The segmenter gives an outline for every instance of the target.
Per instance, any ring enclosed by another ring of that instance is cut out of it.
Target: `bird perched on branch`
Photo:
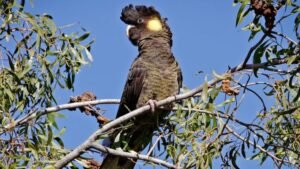
[[[128,150],[138,152],[142,151],[151,141],[153,132],[157,129],[163,118],[167,116],[170,111],[170,107],[162,109],[155,106],[156,101],[178,94],[182,84],[182,77],[181,70],[171,50],[172,44],[172,34],[170,29],[166,22],[166,18],[162,18],[159,12],[152,7],[130,5],[123,8],[121,15],[121,20],[128,25],[127,30],[127,34],[132,44],[138,46],[139,54],[132,64],[128,76],[121,99],[121,102],[117,114],[117,118],[135,109],[148,104],[151,106],[151,111],[137,117],[133,121],[133,125],[121,131],[115,132],[110,139],[113,143],[110,147],[117,148],[121,148],[126,151]],[[127,169],[134,168],[135,160],[113,156],[108,154],[105,158],[101,166],[102,169],[121,169],[125,168]],[[118,134],[118,139],[123,141],[117,143],[116,138]]]

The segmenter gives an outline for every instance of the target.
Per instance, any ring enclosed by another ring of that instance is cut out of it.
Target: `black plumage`
[[[181,70],[171,50],[172,42],[172,34],[166,20],[160,16],[159,12],[152,7],[128,5],[122,10],[121,19],[125,24],[132,25],[128,31],[128,35],[131,42],[138,47],[139,53],[137,57],[134,61],[131,66],[121,99],[121,102],[117,113],[117,117],[124,115],[130,111],[140,107],[146,105],[149,100],[161,100],[178,93],[182,85],[182,77]],[[162,120],[171,110],[158,108],[153,112],[149,112],[140,116],[135,118],[133,122],[133,126],[125,129],[118,135],[129,144],[116,144],[114,148],[119,147],[126,148],[126,150],[133,150],[140,153],[148,144],[151,140],[153,133],[162,121]],[[112,169],[123,168],[133,168],[135,164],[132,160],[108,155],[104,160],[101,168],[108,168]],[[114,138],[117,134],[115,132],[113,136]]]

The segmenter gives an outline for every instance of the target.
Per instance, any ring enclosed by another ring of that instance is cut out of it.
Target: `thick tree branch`
[[[150,162],[164,166],[168,168],[179,168],[174,165],[163,160],[157,158],[151,157],[147,155],[137,154],[139,153],[133,153],[125,152],[121,150],[115,150],[104,146],[96,143],[92,143],[94,144],[91,144],[91,147],[96,149],[102,152],[103,152],[117,156],[119,156],[129,158],[142,160]]]
[[[81,154],[93,144],[97,139],[100,135],[121,124],[127,121],[132,118],[142,114],[150,110],[150,106],[146,105],[128,113],[110,122],[92,134],[86,141],[76,148],[70,153],[56,163],[55,166],[57,168],[61,168],[63,167]],[[185,99],[190,97],[202,91],[205,86],[206,85],[202,85],[186,93],[174,96],[171,96],[163,100],[157,102],[156,106],[160,107],[164,105],[169,104],[175,101]],[[221,79],[214,79],[208,82],[208,86],[210,87],[221,81]]]
[[[83,143],[62,159],[55,164],[56,168],[61,168],[84,152],[86,149],[90,147],[93,142],[97,140],[97,137],[124,122],[138,115],[142,114],[150,109],[150,105],[145,105],[147,106],[142,107],[131,112],[105,125],[100,129],[95,132]],[[73,103],[60,105],[52,107],[39,111],[31,113],[24,117],[15,121],[14,123],[4,126],[5,129],[10,129],[27,122],[37,117],[53,112],[66,109],[79,107],[87,105],[108,104],[118,104],[120,100],[116,99],[106,99],[102,100],[99,100],[84,102]],[[156,106],[162,106],[173,102],[179,100],[185,99],[193,96],[198,93],[202,92],[204,86],[202,85],[186,93],[174,96],[172,96],[158,102]],[[274,59],[270,62],[266,62],[258,64],[247,64],[243,66],[243,68],[236,67],[229,70],[228,73],[232,73],[239,72],[246,69],[261,68],[271,65],[277,65],[287,63],[286,59]],[[214,79],[208,82],[208,86],[210,87],[216,84],[223,79]],[[226,76],[226,73],[221,76]]]
[[[31,113],[30,113],[22,118],[16,120],[12,123],[4,126],[4,130],[11,129],[19,125],[26,123],[31,120],[37,117],[48,114],[49,113],[67,109],[80,107],[88,105],[108,104],[119,104],[119,99],[103,99],[99,100],[73,103],[58,105],[59,106],[50,107],[40,111],[35,111]],[[252,69],[263,68],[272,65],[278,65],[286,63],[288,61],[284,58],[275,58],[268,62],[265,62],[257,64],[248,64],[244,65],[243,69],[241,69],[237,66],[229,70],[228,69],[228,73],[232,73],[239,72],[246,69]],[[0,131],[0,134],[4,132],[5,131]],[[219,79],[218,83],[221,80]]]
[[[98,137],[113,128],[125,122],[134,117],[142,114],[150,110],[150,106],[146,105],[118,118],[105,125],[101,128],[92,134],[85,142],[80,145],[75,149],[57,162],[55,165],[56,168],[61,168],[63,167],[81,154],[87,149],[96,141]],[[157,101],[157,106],[159,107],[164,105],[169,104],[175,101],[185,99],[193,96],[198,93],[202,92],[204,85],[202,85],[198,87],[183,94],[172,96],[158,102]],[[237,69],[238,67],[229,70],[228,73],[233,73],[241,71],[245,69],[260,68],[262,68],[269,65],[276,65],[286,63],[286,59],[273,59],[272,63],[268,62],[263,63],[259,64],[247,64],[241,69]],[[208,87],[210,87],[216,84],[222,80],[223,79],[214,79],[208,82]],[[226,73],[222,75],[224,77],[228,74]]]

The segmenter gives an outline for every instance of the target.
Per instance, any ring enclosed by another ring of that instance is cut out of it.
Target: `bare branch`
[[[269,61],[261,63],[253,64],[249,64],[243,65],[245,66],[241,69],[240,65],[229,70],[228,72],[231,73],[237,72],[243,70],[249,69],[253,69],[264,68],[268,66],[272,66],[279,65],[287,63],[287,59],[285,58],[274,58]]]
[[[55,165],[56,168],[61,168],[63,167],[81,154],[92,145],[94,141],[96,141],[98,137],[113,128],[127,121],[132,118],[142,114],[150,110],[150,106],[148,105],[144,105],[146,106],[141,107],[122,116],[112,121],[105,125],[101,128],[96,131],[84,142],[63,158],[58,161]],[[157,102],[157,106],[159,107],[176,101],[185,99],[194,96],[194,95],[203,91],[204,85],[202,85],[198,87],[193,89],[188,92],[179,95],[173,96],[171,96],[167,98]],[[229,73],[234,73],[239,72],[245,69],[262,68],[269,65],[274,65],[283,64],[287,62],[286,59],[273,59],[272,62],[266,62],[258,64],[247,64],[242,68],[238,68],[238,66],[231,69],[226,73],[221,76],[225,77]],[[221,79],[212,79],[212,80],[208,82],[208,87],[212,87],[213,86],[219,82],[223,80]]]
[[[286,39],[287,41],[291,42],[295,45],[298,45],[298,43],[292,39],[285,35],[281,33],[273,31],[271,31],[271,33],[279,36]]]
[[[244,68],[251,56],[255,49],[264,41],[267,36],[266,32],[261,38],[255,45],[251,47],[246,56],[243,62],[239,65],[238,64],[237,70],[240,70]]]
[[[151,147],[147,154],[147,156],[150,156],[153,151],[155,147],[158,143],[159,141],[163,136],[163,134],[160,134],[153,145]]]
[[[52,107],[50,107],[40,111],[34,111],[21,118],[16,120],[12,123],[5,125],[4,128],[5,130],[14,128],[15,127],[22,124],[26,123],[31,120],[37,117],[48,114],[49,113],[67,109],[80,107],[88,105],[108,104],[119,104],[119,99],[103,99],[99,100],[89,101],[84,102],[80,102],[65,104],[60,105]]]
[[[144,105],[146,106],[141,107],[122,116],[110,122],[99,129],[90,136],[87,140],[72,151],[63,158],[58,161],[55,165],[56,168],[61,168],[80,155],[94,143],[100,135],[121,124],[127,121],[132,118],[142,114],[150,110],[150,106],[148,105]],[[202,85],[198,87],[183,94],[178,95],[169,97],[160,101],[158,101],[156,105],[159,107],[168,104],[172,103],[172,102],[188,98],[202,91],[205,86],[203,85]],[[208,86],[210,87],[221,81],[221,79],[214,79],[208,82]]]
[[[139,153],[133,153],[125,152],[121,150],[115,150],[104,146],[100,144],[94,143],[90,145],[92,146],[91,147],[96,149],[102,152],[104,152],[113,155],[118,156],[135,159],[142,160],[150,162],[164,166],[168,168],[179,168],[174,165],[163,160],[157,158],[151,157],[147,155],[137,154]]]
[[[4,129],[10,129],[22,124],[26,123],[31,120],[37,117],[48,114],[49,113],[66,109],[80,107],[88,105],[107,104],[119,104],[119,99],[100,99],[102,100],[89,101],[85,102],[81,102],[66,104],[64,104],[52,107],[47,108],[44,110],[39,111],[31,113],[20,119],[16,120],[12,123],[4,126]],[[278,65],[286,63],[288,61],[284,58],[280,58],[282,59],[275,58],[268,62],[265,62],[257,64],[248,64],[244,65],[243,69],[241,69],[237,66],[229,70],[228,73],[234,73],[239,72],[246,69],[252,69],[263,68],[267,66],[274,65]],[[196,91],[197,94],[203,90],[197,92],[197,88],[193,90],[185,94],[189,95],[190,92],[192,93]],[[214,79],[215,83],[211,85],[213,85],[222,80],[220,79]],[[194,93],[193,95],[185,97],[191,97],[195,95]],[[177,98],[176,100],[182,100],[178,98]],[[0,131],[0,134],[4,132]],[[225,73],[223,76],[227,75]]]
[[[252,141],[248,140],[237,133],[228,126],[226,126],[226,129],[235,136],[239,139],[252,145],[253,146],[255,145],[258,149],[265,153],[269,156],[274,160],[278,162],[284,162],[292,164],[292,163],[286,160],[281,159],[276,156],[259,145],[256,144],[256,146]]]
[[[244,89],[249,91],[255,95],[260,101],[261,102],[263,107],[264,113],[267,111],[267,108],[263,99],[256,91],[249,88],[247,84],[246,85],[242,85],[244,84],[238,82],[238,84],[244,88]]]

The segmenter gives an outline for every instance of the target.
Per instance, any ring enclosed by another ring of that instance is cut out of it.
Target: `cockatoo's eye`
[[[144,23],[144,19],[140,18],[137,20],[138,25],[139,24],[140,24]]]

